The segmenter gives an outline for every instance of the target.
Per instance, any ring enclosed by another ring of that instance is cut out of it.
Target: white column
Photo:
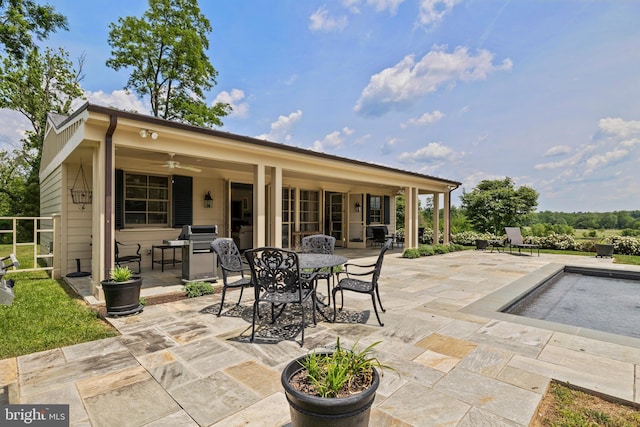
[[[272,236],[272,241],[268,244],[278,247],[282,247],[282,194],[283,190],[282,185],[282,167],[274,167],[272,170],[272,192],[270,200],[271,206],[270,213],[271,211],[272,217],[270,223],[271,228],[270,236]]]
[[[253,247],[260,247],[266,245],[266,182],[265,165],[261,164],[254,165],[254,188],[253,195],[254,217],[254,222],[253,226],[254,230],[253,237]]]
[[[443,229],[443,244],[450,244],[450,234],[451,236],[450,227],[450,209],[451,205],[450,198],[450,191],[444,192],[444,206]]]
[[[433,244],[439,244],[439,217],[440,193],[434,193],[433,198]]]

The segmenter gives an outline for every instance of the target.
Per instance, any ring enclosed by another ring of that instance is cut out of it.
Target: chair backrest
[[[301,246],[302,252],[309,253],[332,254],[334,253],[335,244],[336,240],[335,237],[321,234],[317,234],[315,235],[307,236],[303,238],[301,242]]]
[[[252,276],[252,280],[256,288],[256,296],[262,290],[272,293],[288,293],[297,292],[301,293],[300,282],[300,273],[298,256],[296,252],[284,249],[271,247],[262,247],[245,251],[245,255],[250,265]]]
[[[375,266],[374,271],[372,278],[372,282],[374,286],[377,286],[377,282],[380,275],[383,261],[385,253],[389,250],[394,240],[388,238],[381,249]]]
[[[227,271],[241,272],[243,267],[241,253],[232,238],[216,238],[210,245],[212,249],[216,254],[223,273],[223,278],[226,282]]]
[[[513,245],[522,245],[524,242],[521,232],[519,227],[506,227],[505,230],[507,237],[508,242]]]
[[[373,228],[373,238],[375,242],[379,242],[381,243],[386,242],[386,235],[385,230],[381,227],[376,227],[378,226],[374,227]]]

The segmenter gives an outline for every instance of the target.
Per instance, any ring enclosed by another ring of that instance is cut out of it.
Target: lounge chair
[[[539,246],[540,245],[525,243],[519,227],[506,227],[505,230],[507,237],[506,243],[509,247],[510,253],[513,248],[517,248],[520,255],[522,254],[521,251],[522,248],[526,248],[530,249],[531,256],[533,253],[533,249],[537,249],[538,255],[540,257]]]

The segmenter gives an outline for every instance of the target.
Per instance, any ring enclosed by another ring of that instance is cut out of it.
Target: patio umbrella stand
[[[74,278],[90,276],[91,274],[92,273],[88,272],[81,271],[81,268],[80,259],[76,259],[77,269],[77,270],[78,271],[67,274],[66,277],[70,278]]]

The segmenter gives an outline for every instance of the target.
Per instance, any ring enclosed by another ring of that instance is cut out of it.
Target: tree
[[[503,234],[505,226],[520,226],[537,206],[538,193],[533,188],[526,186],[522,186],[516,189],[511,178],[507,177],[501,180],[483,180],[470,192],[463,192],[461,198],[462,206],[466,211],[466,215],[477,231],[486,232],[491,232],[495,234]]]
[[[36,48],[32,48],[22,62],[11,58],[4,58],[0,67],[0,108],[5,108],[19,112],[28,119],[32,127],[25,132],[21,147],[16,149],[13,153],[1,152],[4,161],[0,162],[0,190],[5,196],[2,207],[9,210],[3,214],[17,216],[39,216],[39,173],[46,121],[48,113],[69,114],[72,101],[82,97],[83,92],[80,86],[82,75],[83,57],[79,61],[78,71],[74,69],[68,58],[68,54],[62,48],[56,51],[48,49],[41,55]]]
[[[200,126],[223,126],[220,118],[227,115],[231,109],[229,104],[219,102],[209,107],[204,100],[204,91],[212,88],[216,83],[217,72],[210,62],[205,52],[209,46],[207,35],[212,29],[209,20],[201,13],[196,0],[149,0],[149,9],[144,13],[142,18],[131,17],[119,18],[118,25],[111,23],[108,41],[112,49],[111,58],[105,63],[116,71],[126,67],[132,69],[125,89],[131,89],[143,98],[148,95],[153,115],[164,119],[184,122]]]
[[[67,21],[66,17],[55,12],[54,8],[48,5],[42,6],[31,0],[0,0],[0,44],[4,46],[4,51],[10,56],[22,61],[30,50],[35,47],[33,36],[40,40],[47,38],[50,33],[62,29],[67,29]]]

